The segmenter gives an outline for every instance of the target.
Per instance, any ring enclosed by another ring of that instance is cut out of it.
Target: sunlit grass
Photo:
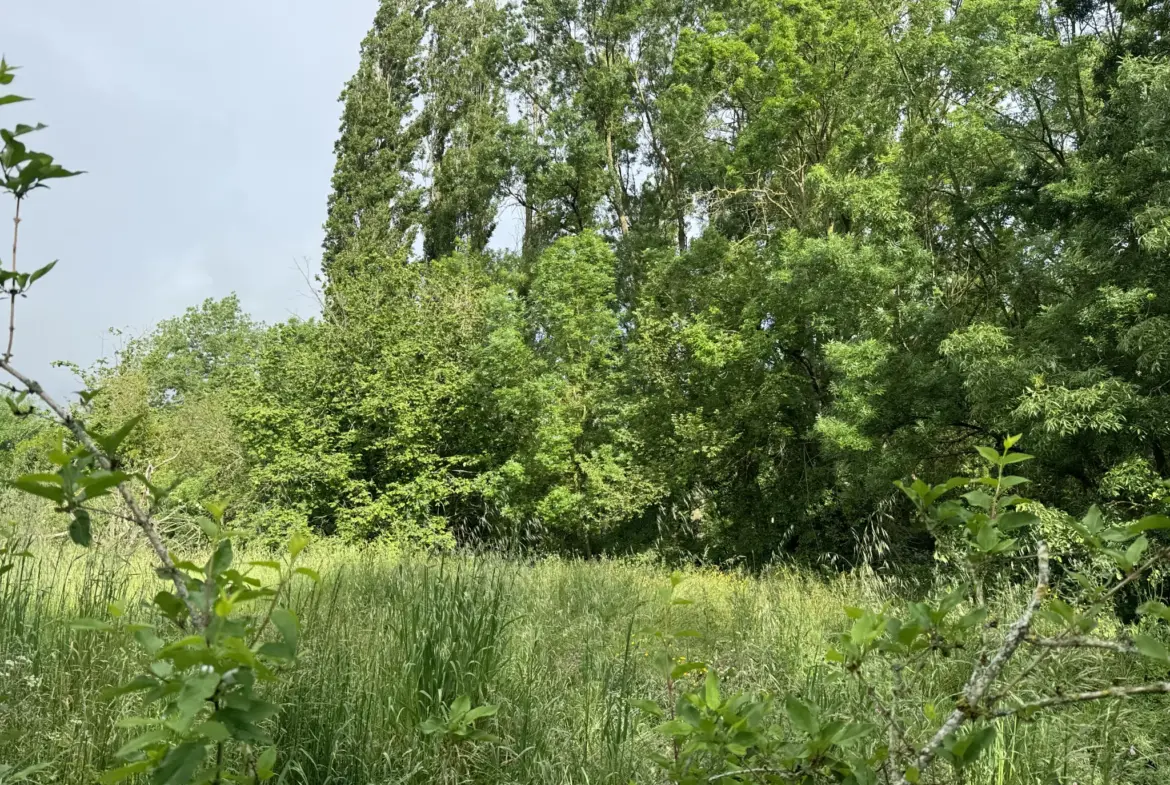
[[[645,628],[659,623],[658,589],[668,582],[665,568],[630,562],[545,559],[528,565],[493,557],[437,559],[405,558],[377,549],[318,547],[308,557],[324,579],[319,589],[303,583],[292,600],[305,628],[300,661],[273,689],[282,711],[273,729],[288,783],[619,783],[656,781],[646,755],[660,742],[630,704],[631,698],[663,698],[648,663]],[[133,650],[114,636],[73,631],[67,622],[79,616],[104,616],[109,601],[127,601],[132,616],[150,617],[147,602],[159,585],[146,558],[81,550],[60,541],[44,545],[0,579],[0,762],[15,766],[44,761],[50,766],[38,776],[64,783],[93,783],[127,733],[113,723],[137,710],[131,699],[104,700],[101,689],[125,679],[140,665]],[[696,603],[678,609],[680,623],[701,633],[680,656],[702,659],[718,669],[731,689],[799,692],[830,707],[846,705],[857,696],[853,685],[824,664],[825,638],[842,624],[842,605],[891,602],[900,588],[871,577],[823,577],[785,568],[759,578],[704,570],[689,573],[681,591]],[[974,783],[1164,782],[1170,733],[1165,700],[1081,707],[1034,723],[1017,723],[1001,734],[992,753],[966,781]],[[419,724],[460,693],[501,707],[490,727],[500,744],[461,745],[434,741],[419,732]],[[906,711],[922,716],[926,703],[944,704],[966,674],[958,662],[938,660],[909,676]],[[1104,661],[1085,657],[1052,665],[1051,679],[1089,678]]]

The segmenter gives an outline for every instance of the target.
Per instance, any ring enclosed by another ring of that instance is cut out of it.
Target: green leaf
[[[158,680],[144,674],[140,674],[131,681],[125,684],[113,687],[106,688],[100,693],[103,698],[110,699],[134,692],[144,691],[159,686]]]
[[[999,516],[996,520],[996,525],[1001,531],[1010,532],[1034,524],[1039,521],[1039,517],[1030,512],[1017,510],[1005,513]]]
[[[978,489],[964,494],[960,497],[967,501],[969,505],[980,508],[985,510],[989,510],[993,501],[993,497],[985,491]]]
[[[70,627],[75,630],[98,631],[111,631],[116,628],[109,623],[101,620],[89,618],[79,618],[70,622]]]
[[[160,728],[146,733],[139,736],[126,743],[114,753],[115,757],[122,758],[126,757],[154,744],[165,741],[171,736],[168,730]]]
[[[982,551],[989,552],[994,549],[1000,540],[1000,535],[995,526],[988,522],[981,526],[976,535],[975,542]]]
[[[29,278],[26,288],[52,270],[55,266],[57,262],[55,259],[54,261],[40,268],[32,273]]]
[[[79,480],[79,485],[84,489],[86,498],[91,499],[100,497],[130,478],[130,475],[123,472],[113,472],[98,470]]]
[[[1154,530],[1170,529],[1170,517],[1162,515],[1150,515],[1143,518],[1129,526],[1128,529],[1131,534],[1139,534],[1147,531]]]
[[[77,509],[73,511],[73,516],[68,529],[70,539],[76,544],[85,547],[92,545],[92,535],[90,514],[85,510]]]
[[[129,764],[125,766],[108,771],[101,775],[99,779],[100,785],[114,785],[138,774],[145,772],[155,763],[151,759],[146,759]]]
[[[631,699],[631,705],[655,717],[660,718],[664,716],[664,711],[656,702],[644,699]]]
[[[793,696],[788,696],[785,702],[785,710],[794,727],[810,735],[816,735],[820,727],[811,708],[806,704]]]
[[[226,741],[230,738],[230,734],[227,729],[222,723],[212,720],[208,720],[194,727],[191,732],[196,735],[205,738],[214,743]]]
[[[981,624],[985,621],[989,614],[988,607],[982,606],[971,611],[960,618],[956,624],[959,628],[964,630],[972,628]]]
[[[854,722],[845,725],[834,734],[832,738],[833,743],[839,745],[846,745],[859,739],[873,732],[873,726],[866,723]]]
[[[1035,457],[1029,454],[1018,452],[1006,454],[1001,460],[1003,466],[1024,462],[1032,459]]]
[[[258,759],[256,765],[257,778],[262,782],[272,778],[275,774],[275,768],[277,757],[277,752],[276,747],[270,746],[265,749]]]
[[[995,466],[999,466],[1001,463],[1001,457],[999,452],[993,448],[987,446],[979,445],[975,448],[981,456],[989,463]]]
[[[1125,555],[1126,559],[1130,565],[1136,565],[1147,549],[1149,544],[1148,538],[1143,535],[1134,541],[1127,549]]]
[[[979,756],[995,739],[996,731],[994,726],[989,725],[970,732],[956,742],[950,750],[961,766],[967,766],[974,762]]]
[[[218,576],[231,567],[233,559],[233,553],[231,540],[225,539],[220,541],[213,555],[208,563],[205,573],[209,578],[213,576]]]
[[[904,773],[904,777],[909,784],[916,785],[920,782],[920,772],[918,768],[914,766],[909,766]]]
[[[291,654],[295,656],[298,646],[299,624],[297,617],[292,611],[284,608],[279,608],[273,611],[271,618],[274,625],[280,633]]]
[[[469,695],[464,694],[457,697],[451,705],[449,715],[452,720],[463,717],[470,709],[471,703]]]
[[[705,681],[704,690],[704,700],[708,708],[713,711],[719,708],[721,701],[718,678],[714,671],[708,671]]]
[[[1156,616],[1166,621],[1170,622],[1170,607],[1159,601],[1147,601],[1138,607],[1138,614]]]
[[[24,492],[44,498],[62,505],[67,498],[58,475],[26,475],[13,480],[9,484],[13,487]],[[57,477],[56,483],[51,483],[34,479],[34,477]]]
[[[114,456],[121,445],[129,435],[145,416],[143,413],[127,420],[122,426],[112,433],[106,436],[91,432],[94,441],[98,443],[107,456]]]
[[[1162,641],[1145,634],[1138,634],[1134,636],[1134,643],[1139,652],[1146,657],[1164,662],[1170,662],[1170,652]]]
[[[464,715],[464,721],[468,723],[473,723],[479,719],[496,715],[498,711],[498,705],[486,704],[473,708]]]
[[[208,518],[200,516],[194,520],[205,536],[213,543],[219,538],[221,531],[220,527],[213,521]]]
[[[293,533],[290,537],[288,545],[288,550],[291,557],[295,559],[305,548],[311,540],[307,534],[298,531]]]
[[[678,679],[691,672],[699,670],[707,666],[704,663],[697,661],[692,661],[675,665],[670,672],[671,679]]]
[[[219,501],[208,501],[203,504],[204,509],[208,512],[214,522],[219,525],[222,525],[224,515],[227,508],[227,504]]]
[[[177,596],[168,591],[162,590],[157,593],[153,599],[154,604],[159,607],[163,614],[173,621],[178,623],[187,616],[187,607]]]
[[[316,583],[320,583],[321,579],[317,571],[307,567],[297,567],[293,572],[307,577]]]
[[[659,725],[655,730],[659,733],[672,737],[689,735],[695,730],[690,724],[678,719],[665,722]]]
[[[186,742],[171,749],[163,759],[155,771],[151,781],[155,785],[185,785],[190,782],[206,755],[205,744],[193,742]]]
[[[4,95],[0,97],[0,105],[4,105],[32,100],[28,98],[15,95]]]
[[[1030,479],[1024,477],[1012,475],[1006,475],[998,478],[998,484],[1001,489],[1005,490],[1009,490],[1022,484],[1031,483]]]

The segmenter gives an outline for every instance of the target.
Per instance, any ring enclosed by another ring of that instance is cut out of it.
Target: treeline
[[[184,477],[175,498],[227,497],[238,522],[265,534],[303,526],[349,538],[390,537],[433,545],[503,539],[580,553],[658,546],[714,559],[764,560],[779,551],[855,557],[860,549],[914,548],[892,480],[914,474],[935,479],[962,471],[971,446],[1023,431],[1041,501],[1077,512],[1093,502],[1123,507],[1129,516],[1166,508],[1170,410],[1170,5],[1140,0],[526,0],[519,3],[383,0],[342,99],[344,107],[325,236],[323,316],[264,328],[249,321],[233,298],[203,304],[132,344],[96,376],[103,391],[91,404],[98,422],[146,414],[129,456],[159,479]],[[513,252],[488,248],[509,209],[523,238]]]

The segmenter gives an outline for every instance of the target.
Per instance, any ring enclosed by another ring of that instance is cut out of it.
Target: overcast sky
[[[60,392],[76,388],[68,371],[48,369],[52,360],[65,360],[87,365],[114,347],[109,327],[138,334],[188,306],[236,291],[252,316],[270,322],[317,311],[296,263],[306,259],[317,268],[339,114],[338,93],[356,68],[360,41],[373,19],[378,0],[212,0],[173,3],[162,0],[37,0],[5,3],[0,51],[21,69],[10,88],[36,101],[0,108],[0,126],[42,121],[50,127],[29,138],[30,147],[52,153],[62,165],[88,172],[30,196],[24,208],[18,267],[27,271],[56,258],[59,266],[19,304],[14,363]],[[8,226],[9,205],[4,204],[0,226]]]

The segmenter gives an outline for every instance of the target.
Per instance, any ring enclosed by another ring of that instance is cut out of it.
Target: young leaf
[[[126,757],[154,744],[164,741],[169,738],[170,734],[168,730],[159,728],[141,735],[133,739],[125,744],[114,753],[115,757],[122,758]]]
[[[486,704],[470,709],[464,716],[464,721],[468,723],[472,723],[479,719],[494,716],[498,711],[498,705]]]
[[[262,782],[272,778],[275,774],[275,768],[277,757],[277,750],[273,745],[264,750],[258,759],[256,765],[257,778]]]
[[[111,456],[117,453],[118,449],[133,430],[146,415],[140,414],[126,421],[121,427],[111,434],[105,436],[94,433],[90,434],[103,450],[107,456]]]
[[[290,538],[288,545],[288,550],[291,557],[295,559],[304,549],[309,543],[310,539],[307,534],[298,531],[293,533]]]
[[[1164,662],[1170,663],[1170,653],[1164,643],[1146,634],[1138,634],[1134,636],[1134,643],[1139,652],[1144,656]]]
[[[979,445],[975,448],[983,458],[989,463],[995,466],[1001,465],[1001,457],[998,451],[988,446]]]
[[[146,771],[155,763],[149,759],[144,760],[138,761],[119,768],[108,771],[101,775],[98,781],[101,785],[115,785],[129,778]]]
[[[789,695],[785,702],[785,710],[794,727],[810,735],[816,735],[820,727],[810,707],[799,699]]]
[[[279,608],[272,612],[272,621],[282,636],[285,644],[289,648],[290,655],[295,656],[298,644],[298,621],[296,615],[289,609]]]
[[[26,288],[52,270],[58,261],[55,260],[40,268],[32,273],[29,278],[25,288]]]
[[[1152,530],[1170,529],[1170,517],[1162,515],[1150,515],[1143,518],[1129,526],[1129,532],[1132,534],[1138,534]]]
[[[718,679],[714,671],[708,671],[705,682],[704,691],[704,699],[708,708],[713,711],[719,708],[721,701]]]
[[[644,699],[631,699],[630,703],[635,707],[655,717],[660,717],[664,716],[664,711],[656,702]]]

